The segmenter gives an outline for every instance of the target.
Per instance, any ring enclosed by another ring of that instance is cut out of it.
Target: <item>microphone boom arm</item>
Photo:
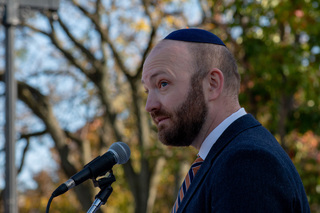
[[[99,187],[101,189],[100,192],[94,197],[96,198],[89,210],[88,209],[87,213],[94,213],[99,209],[101,205],[104,205],[111,194],[113,190],[113,189],[111,186],[111,184],[115,181],[116,181],[115,177],[113,174],[112,170],[111,169],[108,173],[110,174],[106,177],[101,178],[98,180],[92,179],[93,182],[95,187]]]

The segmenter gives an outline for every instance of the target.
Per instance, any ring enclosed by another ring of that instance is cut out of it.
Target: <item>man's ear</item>
[[[221,94],[223,90],[224,82],[224,76],[222,72],[222,71],[217,68],[213,68],[207,75],[206,79],[207,85],[208,96],[209,100],[214,100],[218,98]]]

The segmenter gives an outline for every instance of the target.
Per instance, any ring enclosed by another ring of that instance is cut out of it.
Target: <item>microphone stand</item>
[[[96,198],[89,210],[88,209],[87,213],[94,213],[99,209],[101,205],[104,205],[111,194],[113,190],[113,189],[111,186],[111,184],[115,181],[116,181],[115,177],[112,172],[110,169],[109,174],[107,177],[100,178],[99,180],[92,179],[93,182],[95,187],[99,187],[101,189],[100,192],[94,197]]]

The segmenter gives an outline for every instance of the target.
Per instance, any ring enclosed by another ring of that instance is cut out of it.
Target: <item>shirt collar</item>
[[[199,155],[204,161],[211,148],[215,143],[217,140],[221,135],[227,128],[229,126],[236,120],[242,116],[246,114],[247,114],[244,108],[240,108],[239,110],[228,117],[215,128],[207,137],[202,144],[200,148],[198,156]]]

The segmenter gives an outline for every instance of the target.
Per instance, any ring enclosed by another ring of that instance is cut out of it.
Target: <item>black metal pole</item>
[[[16,141],[15,132],[15,115],[17,93],[14,66],[14,33],[15,27],[18,23],[17,12],[18,8],[18,4],[16,0],[6,0],[6,8],[4,20],[6,35],[6,69],[5,73],[6,95],[6,104],[5,115],[6,113],[5,136],[6,141],[5,150],[6,156],[5,183],[6,181],[5,191],[4,208],[6,213],[18,213],[17,202],[16,175],[15,154],[15,145]]]

